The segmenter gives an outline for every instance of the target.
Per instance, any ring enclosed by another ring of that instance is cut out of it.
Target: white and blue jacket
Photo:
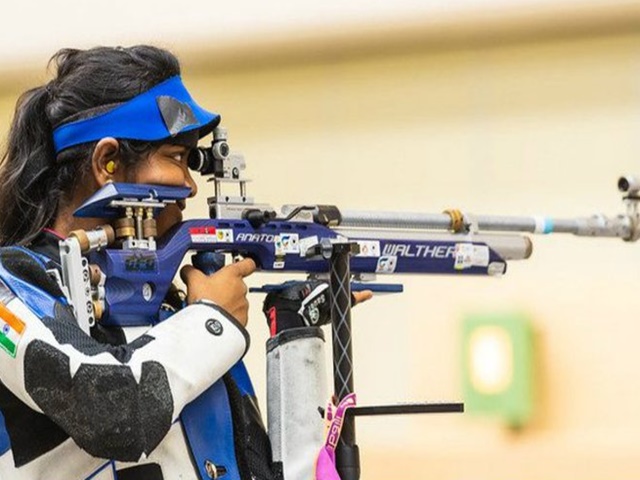
[[[8,247],[0,249],[0,323],[5,341],[0,347],[0,479],[23,480],[180,480],[219,478],[226,480],[277,479],[281,476],[278,466],[271,463],[271,452],[249,379],[240,361],[249,347],[248,333],[234,318],[213,303],[198,303],[187,306],[155,326],[126,329],[94,326],[89,337],[80,328],[58,285],[46,272],[57,264],[57,239],[46,233],[40,236],[31,248]]]

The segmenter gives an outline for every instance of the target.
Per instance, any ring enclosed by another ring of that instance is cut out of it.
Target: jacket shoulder
[[[45,259],[23,247],[0,247],[0,279],[6,288],[15,296],[31,307],[38,305],[43,308],[36,308],[42,313],[51,313],[55,301],[61,301],[66,304],[66,299],[58,283],[47,273],[48,267]]]

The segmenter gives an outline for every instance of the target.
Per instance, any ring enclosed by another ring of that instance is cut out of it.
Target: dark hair
[[[95,115],[128,100],[170,77],[180,74],[179,62],[174,55],[165,50],[150,46],[136,46],[127,48],[98,47],[86,50],[64,49],[57,52],[48,63],[55,66],[55,76],[48,84],[26,91],[18,100],[5,151],[0,162],[0,245],[27,244],[44,228],[51,225],[62,201],[70,197],[74,189],[91,170],[91,156],[96,142],[71,147],[55,155],[53,143],[53,129],[63,123]],[[120,140],[120,155],[123,162],[133,163],[152,148],[152,143]]]

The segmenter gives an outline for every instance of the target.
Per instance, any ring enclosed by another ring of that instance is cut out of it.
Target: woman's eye
[[[173,153],[170,155],[172,159],[179,163],[181,163],[185,160],[186,156],[186,152],[175,152],[177,153]]]

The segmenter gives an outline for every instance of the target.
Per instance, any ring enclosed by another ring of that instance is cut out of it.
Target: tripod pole
[[[358,244],[349,242],[342,242],[324,246],[325,256],[329,256],[330,266],[330,282],[332,309],[332,330],[333,352],[334,387],[338,402],[354,391],[353,370],[351,317],[351,289],[350,256],[354,253],[358,253]],[[355,420],[353,416],[347,416],[344,421],[339,443],[336,450],[336,463],[338,472],[342,480],[358,480],[360,476],[360,469],[359,450],[356,444],[355,425]]]

